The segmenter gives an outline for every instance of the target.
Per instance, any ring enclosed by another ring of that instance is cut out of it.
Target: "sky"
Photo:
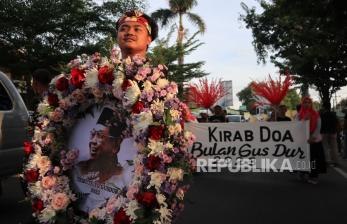
[[[268,61],[265,65],[257,63],[257,57],[252,44],[252,32],[246,28],[244,23],[241,22],[239,18],[241,13],[244,13],[240,3],[243,2],[250,7],[255,6],[258,10],[260,7],[256,0],[198,0],[198,5],[193,8],[192,12],[197,14],[202,17],[206,25],[206,33],[197,37],[205,44],[184,59],[188,62],[197,61],[205,61],[204,70],[209,73],[207,79],[220,78],[223,80],[233,80],[233,98],[235,109],[240,105],[236,94],[241,90],[247,86],[252,81],[261,81],[267,78],[269,74],[274,78],[278,79],[278,69]],[[167,0],[148,0],[148,7],[145,13],[149,14],[160,8],[169,8]],[[183,24],[188,30],[191,35],[199,29],[185,19]],[[347,89],[345,88],[336,94],[338,101],[347,95]],[[159,38],[163,38],[167,34],[168,30],[160,27]],[[314,100],[319,100],[318,93],[311,89],[310,93]]]

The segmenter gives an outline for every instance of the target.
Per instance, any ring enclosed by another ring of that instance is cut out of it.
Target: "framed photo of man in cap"
[[[88,213],[95,208],[102,206],[113,195],[118,194],[126,189],[132,178],[133,169],[132,161],[136,154],[136,149],[132,138],[126,138],[123,133],[126,128],[125,119],[121,117],[114,108],[104,107],[99,109],[95,107],[92,114],[88,114],[83,118],[79,120],[72,131],[69,143],[69,148],[73,148],[79,150],[79,156],[71,173],[73,187],[79,198],[77,202],[78,208],[83,212]]]

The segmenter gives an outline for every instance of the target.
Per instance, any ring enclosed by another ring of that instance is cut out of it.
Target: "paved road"
[[[328,174],[322,175],[318,185],[311,185],[299,182],[294,174],[286,173],[240,173],[236,174],[224,173],[218,173],[200,174],[196,176],[195,181],[186,198],[191,202],[187,202],[185,210],[177,224],[222,224],[226,223],[239,224],[290,224],[294,223],[299,224],[324,224],[343,224],[347,223],[347,179],[331,168],[329,168]],[[6,194],[0,197],[0,224],[15,224],[19,223],[26,224],[30,216],[30,206],[28,202],[20,202],[23,198],[17,178],[13,177],[5,181],[4,190]]]
[[[342,176],[334,170],[330,168],[327,174],[321,176],[319,185],[312,185],[298,181],[296,175],[288,173],[268,173],[264,174],[254,173],[242,173],[234,174],[226,173],[212,174],[212,173],[200,175],[195,181],[194,185],[188,196],[193,203],[187,203],[184,213],[178,223],[183,224],[200,223],[198,224],[218,223],[222,224],[226,223],[239,224],[290,224],[294,223],[299,224],[331,224],[347,223],[347,179]]]

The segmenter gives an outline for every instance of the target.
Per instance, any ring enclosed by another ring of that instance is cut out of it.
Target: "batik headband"
[[[148,21],[144,16],[143,18],[143,13],[136,11],[130,15],[126,15],[121,18],[118,23],[118,27],[120,27],[123,23],[128,22],[137,22],[145,26],[151,36],[151,26],[150,26]]]

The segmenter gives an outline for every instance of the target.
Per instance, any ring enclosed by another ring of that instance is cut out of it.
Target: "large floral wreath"
[[[184,129],[184,122],[191,119],[188,107],[176,97],[178,85],[165,79],[166,67],[162,65],[152,68],[147,60],[137,56],[120,61],[114,51],[109,58],[103,57],[97,52],[91,56],[82,55],[68,64],[69,71],[54,78],[50,85],[49,92],[46,98],[38,107],[39,117],[36,122],[34,136],[31,142],[25,142],[25,150],[26,156],[23,177],[28,186],[27,194],[32,203],[33,215],[42,223],[53,223],[61,221],[65,223],[156,223],[170,223],[183,208],[183,201],[184,195],[188,188],[187,180],[195,169],[195,160],[187,150],[194,140],[194,135]],[[123,108],[130,128],[130,133],[135,140],[138,152],[134,161],[134,168],[133,179],[125,192],[110,197],[104,205],[94,209],[85,217],[79,216],[74,208],[74,202],[77,198],[70,182],[68,171],[73,168],[79,151],[67,148],[68,130],[73,127],[77,120],[88,112],[92,106],[105,104],[111,102],[115,107]]]

